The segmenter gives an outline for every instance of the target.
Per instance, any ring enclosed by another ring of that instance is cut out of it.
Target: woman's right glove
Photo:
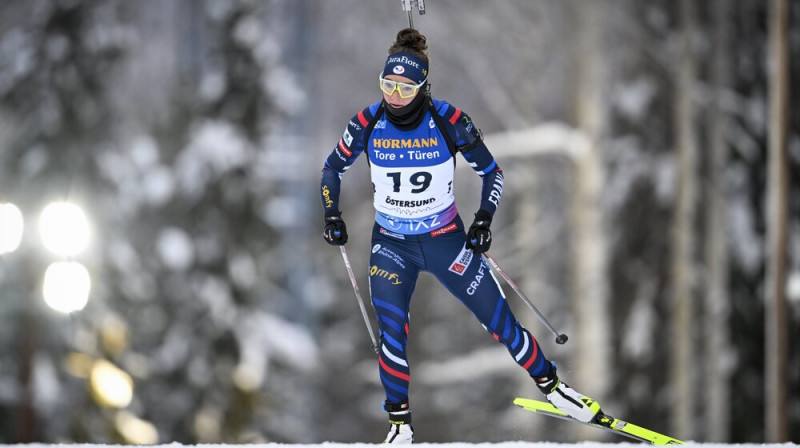
[[[323,235],[325,241],[329,244],[339,246],[343,245],[348,242],[348,237],[345,223],[341,217],[341,212],[335,211],[337,212],[327,212],[325,216],[325,225]]]

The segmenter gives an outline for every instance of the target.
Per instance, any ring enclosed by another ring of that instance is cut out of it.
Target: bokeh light
[[[134,445],[152,445],[158,442],[158,431],[153,424],[134,415],[129,412],[124,411],[120,411],[114,419],[114,424],[122,437],[126,443]]]
[[[89,241],[90,231],[87,218],[83,210],[75,204],[64,202],[55,202],[46,206],[40,215],[39,228],[42,242],[46,248],[60,256],[68,256],[77,255],[85,249]]]
[[[55,262],[48,267],[45,273],[43,287],[43,294],[46,304],[55,310],[65,313],[69,313],[82,310],[87,305],[91,285],[91,281],[89,273],[85,266],[78,262]]]
[[[22,238],[24,223],[22,214],[17,206],[11,203],[2,203],[0,206],[0,254],[9,253],[15,251],[19,246]]]
[[[90,382],[92,394],[96,401],[100,404],[104,406],[116,408],[122,408],[126,407],[131,403],[133,396],[133,381],[129,374],[119,368],[107,360],[100,359],[96,361],[92,367],[90,375]]]
[[[136,445],[151,445],[158,443],[158,433],[156,427],[151,423],[137,417],[130,412],[120,411],[115,418],[115,427],[126,443]]]

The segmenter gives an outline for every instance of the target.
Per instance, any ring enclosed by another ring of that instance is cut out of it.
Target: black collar
[[[428,109],[429,95],[422,90],[408,105],[398,108],[394,108],[384,101],[384,109],[388,120],[394,125],[401,130],[407,131],[416,128],[422,121]]]

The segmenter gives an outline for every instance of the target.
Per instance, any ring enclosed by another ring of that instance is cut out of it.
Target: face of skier
[[[416,84],[409,78],[402,76],[393,74],[380,78],[380,87],[384,98],[387,104],[394,108],[400,108],[409,104],[416,96],[422,84]]]

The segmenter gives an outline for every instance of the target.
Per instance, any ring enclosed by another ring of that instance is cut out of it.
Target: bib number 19
[[[432,173],[421,171],[410,175],[408,182],[416,187],[410,190],[411,193],[420,193],[425,191],[430,185],[432,178]],[[391,172],[386,175],[391,178],[393,182],[393,192],[400,192],[401,182],[401,172]]]

